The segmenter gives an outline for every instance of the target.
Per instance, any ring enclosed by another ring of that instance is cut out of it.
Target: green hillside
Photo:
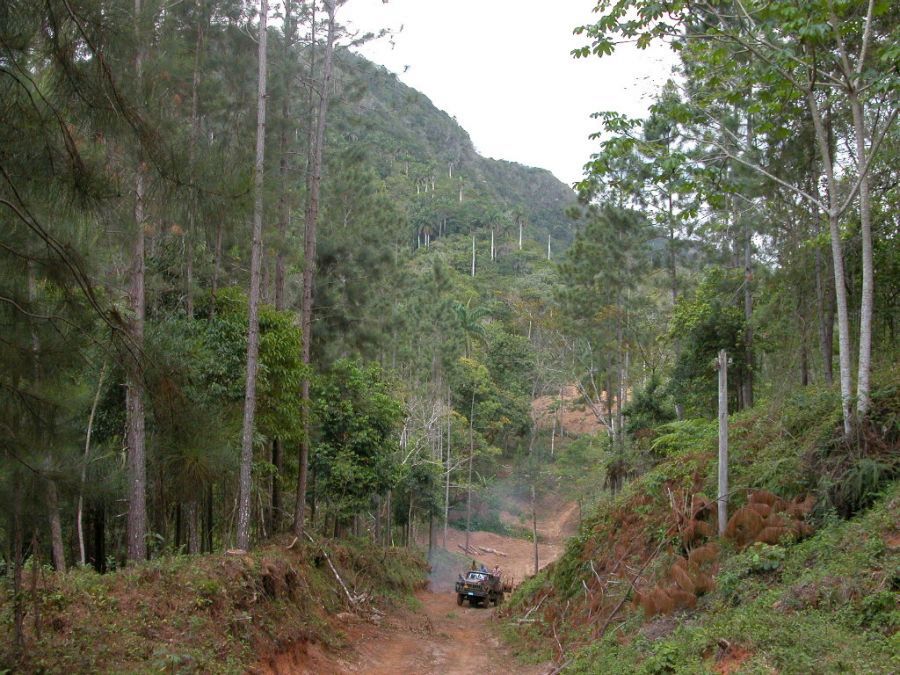
[[[521,588],[505,612],[507,636],[534,658],[552,658],[570,673],[852,672],[887,673],[897,672],[900,619],[897,604],[900,564],[900,494],[897,483],[900,453],[898,380],[895,373],[880,378],[873,397],[873,413],[863,453],[849,453],[841,440],[837,400],[826,391],[797,391],[732,418],[730,514],[737,524],[755,494],[774,494],[786,501],[813,503],[801,530],[748,541],[732,530],[716,545],[714,513],[702,512],[703,495],[715,494],[716,424],[697,421],[671,423],[658,429],[648,447],[655,466],[627,486],[622,493],[603,499],[569,544],[565,556]],[[689,577],[675,570],[680,564]]]
[[[348,51],[341,51],[339,60],[341,72],[338,78],[351,100],[332,130],[363,148],[392,195],[408,207],[413,240],[416,232],[428,229],[434,239],[446,234],[471,232],[481,228],[495,228],[497,233],[517,235],[519,220],[524,221],[524,236],[545,243],[550,234],[560,251],[572,241],[573,228],[565,210],[575,204],[575,192],[546,170],[483,157],[477,153],[468,134],[449,115],[435,107],[426,95],[403,84],[395,74]]]

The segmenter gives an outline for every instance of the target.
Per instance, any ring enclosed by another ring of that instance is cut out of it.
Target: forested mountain
[[[494,227],[499,231],[517,230],[522,220],[525,237],[545,242],[548,234],[558,242],[560,251],[572,240],[572,222],[566,216],[566,208],[575,204],[575,193],[546,170],[483,157],[477,153],[468,134],[449,115],[437,109],[425,95],[403,84],[396,75],[345,49],[339,53],[337,81],[350,98],[345,111],[331,128],[347,142],[363,146],[380,177],[387,180],[394,197],[409,201],[411,225],[421,233],[428,231],[434,239],[441,234],[467,233],[480,227]],[[412,199],[413,191],[419,199]]]
[[[527,432],[529,370],[512,367],[532,359],[515,299],[533,292],[548,299],[546,241],[559,253],[573,235],[565,211],[575,194],[545,171],[481,158],[462,129],[422,95],[343,47],[337,4],[284,3],[277,29],[266,26],[267,7],[227,1],[180,4],[173,8],[145,1],[128,8],[101,2],[6,6],[1,39],[4,126],[2,158],[3,437],[2,494],[12,519],[3,523],[7,569],[20,570],[22,557],[46,553],[60,571],[75,561],[102,570],[183,548],[191,552],[249,545],[289,526],[300,536],[308,518],[337,533],[372,526],[389,542],[396,527],[446,510],[474,480],[442,450],[444,427],[488,458],[500,443],[511,453]],[[372,507],[373,523],[360,519]]]

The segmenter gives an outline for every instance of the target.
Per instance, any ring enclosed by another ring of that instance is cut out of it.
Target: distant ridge
[[[332,122],[332,133],[340,133],[345,140],[364,148],[370,162],[396,198],[407,202],[411,235],[426,229],[434,239],[444,234],[465,233],[486,229],[517,230],[519,221],[524,220],[524,238],[544,243],[551,236],[557,250],[565,248],[574,236],[574,224],[566,215],[566,209],[576,203],[575,192],[547,170],[484,157],[478,154],[468,133],[449,115],[436,107],[426,95],[402,83],[395,74],[347,50],[339,53],[338,87],[342,88],[348,101],[340,118]]]

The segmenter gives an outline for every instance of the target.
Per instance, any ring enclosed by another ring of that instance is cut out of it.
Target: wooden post
[[[450,387],[448,387],[448,395],[447,399],[448,407],[447,432],[446,474],[444,511],[443,534],[443,547],[447,549],[447,537],[449,509],[450,476],[451,468],[451,441],[452,419],[452,400]]]
[[[473,386],[472,401],[470,415],[470,426],[469,433],[470,449],[468,461],[468,485],[467,492],[466,515],[465,549],[468,555],[471,524],[471,503],[472,483],[474,448],[474,421],[475,399],[475,390]]]
[[[539,551],[536,512],[536,494],[534,482],[537,478],[533,478],[531,488],[532,525],[532,531],[534,551],[534,574],[536,575],[539,571]]]
[[[727,503],[728,499],[728,410],[727,387],[727,370],[728,364],[726,350],[720,350],[717,361],[718,379],[718,409],[719,431],[718,482],[718,532],[720,537],[724,536],[728,517]]]

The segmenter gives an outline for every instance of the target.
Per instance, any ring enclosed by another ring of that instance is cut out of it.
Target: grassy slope
[[[506,636],[537,658],[552,657],[567,665],[564,672],[656,673],[669,672],[900,672],[897,597],[900,580],[900,486],[896,483],[900,379],[893,374],[877,394],[873,429],[867,453],[849,452],[835,437],[840,412],[832,394],[809,389],[732,419],[732,510],[746,501],[746,488],[766,488],[788,498],[811,492],[820,498],[813,520],[818,532],[806,541],[778,546],[759,545],[743,552],[724,547],[714,592],[700,598],[694,610],[648,621],[631,603],[630,584],[645,565],[635,586],[645,588],[663,575],[679,551],[669,493],[678,501],[695,491],[715,494],[715,424],[698,421],[676,424],[655,440],[663,460],[614,499],[608,499],[584,525],[560,561],[520,589],[507,610]],[[860,510],[854,518],[845,521],[837,514],[851,507]]]
[[[36,596],[41,636],[35,634],[34,605],[30,575],[26,575],[26,657],[18,666],[22,672],[194,672],[242,673],[262,658],[288,650],[294,643],[311,642],[340,648],[344,636],[329,618],[346,607],[344,595],[319,548],[298,543],[291,548],[273,545],[244,556],[211,555],[166,557],[103,576],[85,568],[59,576],[46,569],[38,579]],[[425,581],[426,569],[421,557],[403,549],[386,550],[364,543],[329,542],[326,550],[346,583],[354,593],[369,593],[377,604],[404,599]],[[9,597],[0,597],[0,673],[4,663],[12,667],[12,609]]]

